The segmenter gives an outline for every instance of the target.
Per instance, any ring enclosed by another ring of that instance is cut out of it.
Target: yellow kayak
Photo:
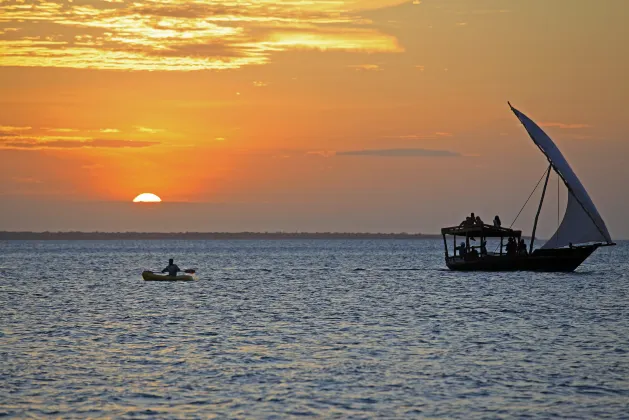
[[[142,274],[143,279],[146,281],[193,281],[196,279],[190,275],[186,275],[170,276],[168,275],[156,274],[150,271],[144,271]]]

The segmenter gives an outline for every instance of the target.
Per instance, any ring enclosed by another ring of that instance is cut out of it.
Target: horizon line
[[[0,240],[39,240],[56,239],[79,240],[102,239],[152,239],[167,240],[186,239],[195,240],[212,239],[289,239],[293,238],[300,239],[415,239],[433,239],[442,238],[442,233],[396,232],[369,232],[309,231],[245,231],[231,232],[227,231],[219,232],[188,231],[168,232],[161,232],[151,231],[147,232],[131,231],[85,231],[73,230],[51,231],[29,231],[23,230],[17,231],[1,230],[0,235]],[[543,238],[536,238],[541,242],[547,240]],[[530,240],[529,236],[522,237]]]
[[[188,231],[170,232],[104,231],[71,231],[0,231],[0,240],[41,239],[141,239],[158,239],[162,240],[173,239],[221,239],[272,238],[282,239],[295,238],[310,239],[323,238],[361,238],[420,239],[441,237],[441,234],[431,234],[400,232],[383,233],[379,232],[332,232],[268,231],[211,232]]]

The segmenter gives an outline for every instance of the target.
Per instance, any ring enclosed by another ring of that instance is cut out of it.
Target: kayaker
[[[175,264],[173,259],[169,259],[168,266],[160,272],[164,273],[168,272],[168,276],[176,277],[178,272],[179,272],[183,271]]]

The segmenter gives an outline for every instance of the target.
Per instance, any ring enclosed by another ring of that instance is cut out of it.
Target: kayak
[[[190,275],[186,275],[170,276],[168,275],[156,274],[150,271],[144,271],[142,274],[143,279],[146,281],[193,281],[196,279]]]

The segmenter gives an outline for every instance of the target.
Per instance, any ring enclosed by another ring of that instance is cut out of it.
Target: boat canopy
[[[568,202],[565,215],[557,231],[541,248],[548,249],[565,247],[571,244],[598,243],[614,244],[603,220],[584,187],[556,145],[544,131],[532,120],[509,104],[513,112],[524,126],[533,141],[547,158],[551,166],[562,179],[568,190]]]
[[[484,224],[480,225],[463,225],[443,228],[441,229],[442,235],[462,236],[491,238],[512,237],[521,238],[521,230],[516,230]]]

